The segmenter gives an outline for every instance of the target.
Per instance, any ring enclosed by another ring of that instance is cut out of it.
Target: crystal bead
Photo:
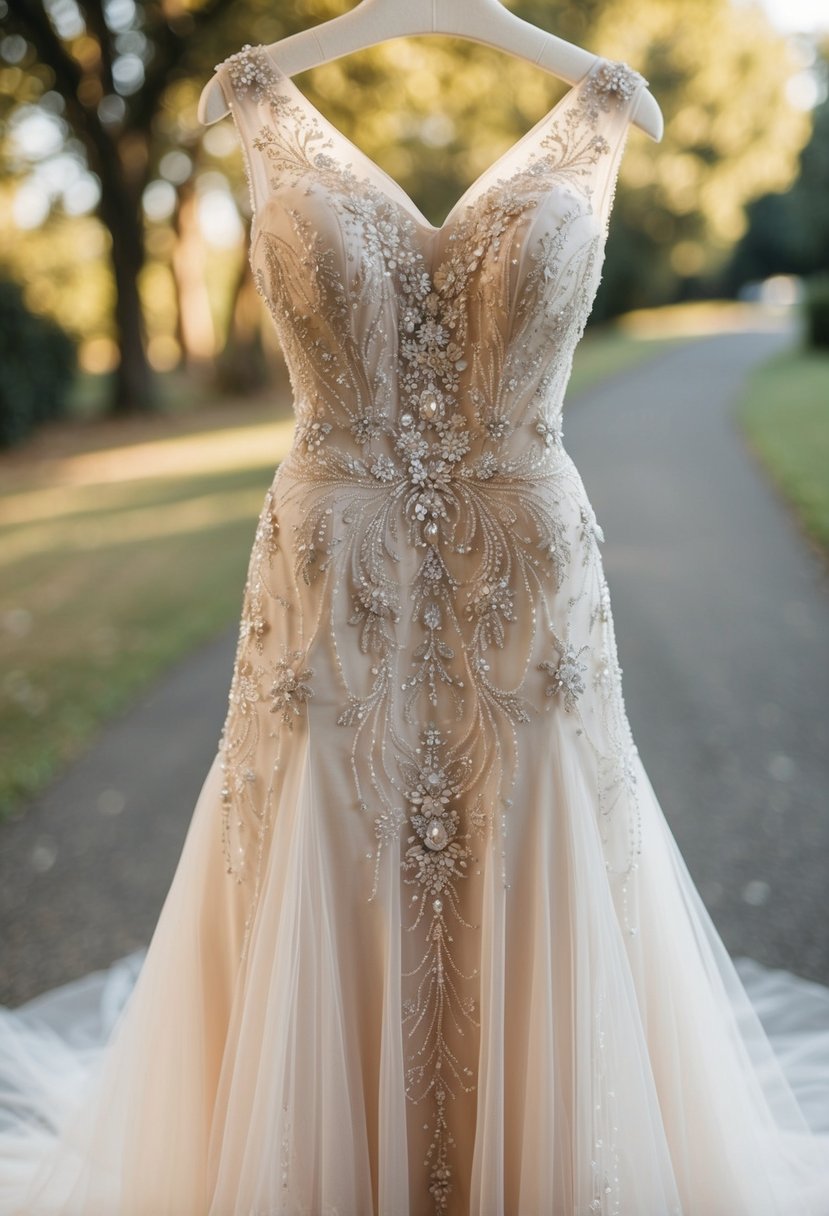
[[[434,820],[430,825],[426,835],[425,842],[430,849],[436,850],[440,850],[444,848],[448,842],[448,836],[443,822],[439,820]]]

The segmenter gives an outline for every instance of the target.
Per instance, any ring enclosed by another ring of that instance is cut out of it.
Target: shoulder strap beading
[[[647,86],[649,82],[643,75],[622,61],[603,59],[591,74],[586,84],[585,95],[602,110],[606,112],[613,106],[620,107],[635,96],[639,89]]]
[[[257,103],[266,99],[279,77],[275,66],[261,45],[245,44],[240,50],[216,65],[216,70],[227,75],[237,96],[250,99]]]
[[[608,156],[603,159],[594,204],[596,212],[601,219],[604,237],[608,235],[611,211],[613,207],[619,171],[626,144],[636,100],[640,92],[650,83],[643,75],[622,61],[603,59],[591,72],[584,89],[582,99],[585,114]]]
[[[267,164],[255,145],[261,136],[265,118],[260,107],[265,102],[276,102],[279,73],[262,46],[245,44],[242,48],[215,66],[240,142],[252,216],[253,220],[267,197],[269,188]]]

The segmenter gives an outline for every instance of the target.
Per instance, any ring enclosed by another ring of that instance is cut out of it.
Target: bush
[[[22,441],[39,423],[64,415],[76,367],[75,347],[70,337],[53,321],[34,314],[26,307],[20,287],[12,281],[0,281],[0,446],[7,446]]]
[[[804,308],[806,327],[806,341],[808,346],[821,349],[829,349],[829,274],[822,273],[810,277],[806,280],[804,298]]]

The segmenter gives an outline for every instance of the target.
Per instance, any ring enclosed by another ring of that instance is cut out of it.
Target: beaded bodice
[[[254,220],[250,255],[259,291],[272,314],[294,386],[299,442],[292,458],[389,480],[400,471],[413,444],[424,444],[455,476],[476,476],[497,465],[520,471],[542,464],[560,429],[560,410],[573,355],[598,288],[617,165],[637,91],[647,82],[625,65],[600,58],[555,107],[472,184],[438,228],[429,223],[397,183],[340,134],[310,104],[261,47],[247,47],[220,66],[244,144]]]
[[[617,172],[636,99],[647,81],[626,65],[601,58],[534,127],[474,182],[438,227],[429,223],[402,188],[326,121],[261,47],[246,47],[217,68],[242,141],[253,214],[249,256],[259,292],[272,316],[291,376],[296,417],[294,441],[265,500],[250,565],[233,684],[223,737],[225,850],[229,872],[252,885],[251,924],[268,844],[274,771],[308,723],[331,721],[349,741],[352,787],[342,799],[366,824],[367,899],[404,902],[403,1019],[408,1097],[432,1110],[422,1130],[433,1211],[449,1212],[453,1192],[451,1103],[474,1094],[480,1002],[476,967],[460,968],[461,942],[479,941],[482,882],[494,863],[504,892],[513,884],[507,844],[511,796],[523,757],[545,742],[545,714],[558,714],[594,774],[598,820],[621,921],[635,933],[626,895],[638,848],[632,737],[625,717],[609,600],[599,552],[602,533],[562,439],[561,410],[572,362],[599,285]],[[613,1212],[610,1147],[597,1154],[593,1212]],[[387,851],[398,858],[402,886],[389,887]],[[278,754],[263,767],[266,745]]]

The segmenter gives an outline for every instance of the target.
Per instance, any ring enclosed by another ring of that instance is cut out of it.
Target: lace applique
[[[650,84],[646,78],[623,62],[607,60],[600,64],[595,72],[591,74],[586,84],[586,95],[604,111],[609,110],[612,105],[619,105],[633,97],[639,88]]]
[[[292,717],[300,714],[304,703],[313,695],[313,690],[309,682],[314,673],[312,668],[301,668],[302,652],[294,651],[274,664],[274,678],[268,696],[270,703],[269,712],[280,714],[282,721],[292,729],[293,725]]]
[[[256,102],[260,102],[270,95],[276,78],[276,74],[260,47],[254,47],[250,44],[245,44],[241,50],[230,56],[220,64],[215,65],[215,70],[226,67],[236,93],[243,97],[250,95]]]
[[[419,950],[404,1008],[407,1095],[415,1104],[430,1099],[429,1187],[436,1213],[446,1212],[452,1190],[452,1101],[475,1088],[475,1036],[478,972],[463,973],[456,960],[455,939],[481,930],[470,907],[474,833],[500,861],[501,881],[508,888],[506,838],[524,738],[547,711],[559,714],[592,754],[598,774],[597,808],[610,878],[618,884],[623,921],[632,933],[628,896],[641,839],[636,798],[636,758],[624,709],[608,594],[599,549],[602,533],[562,439],[561,409],[574,354],[599,286],[605,229],[595,221],[594,184],[609,169],[612,145],[599,126],[601,115],[628,104],[645,79],[622,64],[601,60],[509,172],[471,196],[434,243],[408,209],[342,156],[311,110],[292,99],[260,49],[247,48],[227,61],[235,89],[260,104],[252,145],[267,169],[274,222],[261,222],[250,253],[256,285],[271,315],[289,368],[297,421],[295,438],[257,528],[223,746],[226,849],[232,872],[247,875],[247,856],[255,860],[254,905],[269,827],[268,796],[253,763],[266,722],[279,732],[312,708],[315,644],[330,642],[344,696],[335,721],[349,730],[354,802],[374,823],[372,900],[378,895],[384,849],[399,849],[402,882],[414,889],[405,928]],[[595,1149],[598,1180],[614,1179],[612,1144]],[[333,224],[312,223],[301,202],[323,199]],[[315,620],[311,647],[295,641],[305,616]],[[287,639],[280,661],[266,662],[278,639]]]
[[[446,916],[450,911],[456,924],[473,930],[479,927],[464,920],[457,884],[463,879],[472,857],[462,825],[458,802],[470,787],[470,757],[447,754],[442,732],[430,721],[421,733],[422,761],[401,760],[401,768],[407,783],[406,796],[413,833],[408,836],[403,868],[409,876],[403,880],[419,889],[413,900],[415,915],[408,931],[415,932],[423,918],[428,916],[425,951],[416,967],[403,975],[416,981],[415,995],[403,1002],[403,1025],[419,1041],[406,1072],[406,1093],[415,1104],[432,1094],[435,1102],[431,1139],[424,1163],[430,1169],[430,1190],[438,1212],[445,1210],[452,1190],[449,1148],[453,1142],[447,1116],[447,1100],[454,1096],[455,1084],[468,1093],[474,1091],[473,1068],[460,1060],[447,1038],[447,1026],[467,1024],[478,1027],[476,998],[459,994],[457,983],[475,979],[477,968],[467,975],[458,969],[451,955],[452,930]]]
[[[569,642],[560,648],[560,658],[556,661],[545,660],[538,664],[539,669],[553,676],[552,681],[545,690],[546,697],[562,694],[565,711],[570,712],[576,708],[576,701],[585,691],[584,675],[588,669],[586,663],[581,661],[581,656],[588,648],[586,644],[577,650]]]

